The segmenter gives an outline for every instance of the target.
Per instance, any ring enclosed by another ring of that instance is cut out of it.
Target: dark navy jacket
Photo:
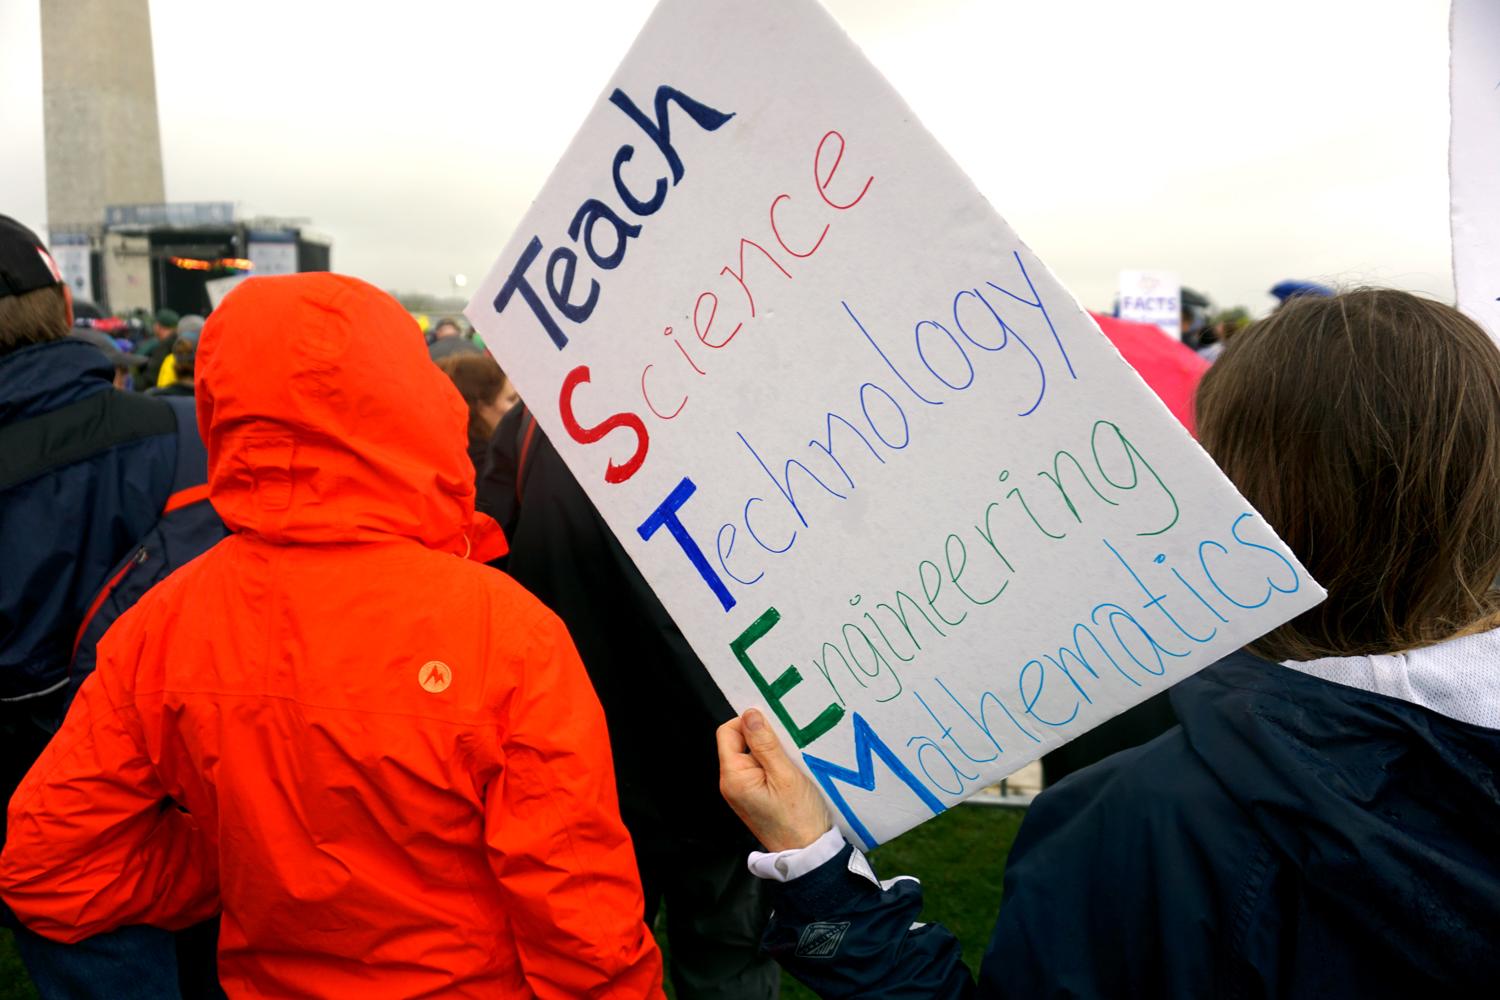
[[[1500,979],[1500,731],[1460,723],[1406,702],[1323,681],[1241,652],[1175,686],[1171,702],[1182,724],[1149,744],[1111,757],[1044,792],[1032,806],[1008,858],[1002,907],[977,987],[961,962],[956,940],[939,924],[915,928],[922,892],[913,880],[898,881],[885,890],[849,870],[851,850],[782,888],[765,944],[791,972],[826,997],[1310,997],[1325,998],[1495,996]]]
[[[0,577],[0,700],[18,699],[65,687],[73,645],[88,604],[133,543],[157,523],[173,485],[177,423],[167,403],[113,390],[111,365],[100,350],[82,341],[67,339],[24,348],[0,357]]]
[[[696,850],[728,852],[753,848],[753,841],[718,793],[714,732],[734,712],[547,437],[537,428],[527,445],[526,429],[537,427],[520,405],[508,412],[491,439],[489,459],[481,477],[476,505],[500,523],[511,546],[506,570],[568,625],[607,718],[622,815],[641,853],[675,853],[690,845]]]

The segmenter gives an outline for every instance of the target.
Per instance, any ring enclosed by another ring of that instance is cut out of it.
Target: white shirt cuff
[[[773,853],[754,851],[749,854],[748,865],[750,873],[759,878],[781,882],[788,882],[807,874],[837,856],[847,842],[835,826],[806,847],[789,849]]]

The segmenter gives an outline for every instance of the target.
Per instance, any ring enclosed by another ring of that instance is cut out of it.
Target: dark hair
[[[178,381],[193,381],[196,351],[196,343],[179,337],[174,343],[172,349],[172,355],[174,359],[174,371]]]
[[[0,296],[0,356],[27,346],[60,339],[69,335],[71,328],[67,298],[62,284],[55,284],[17,295]]]
[[[1361,289],[1330,298],[1299,297],[1230,340],[1220,358],[1204,375],[1195,398],[1201,443],[1328,592],[1328,600],[1251,644],[1251,650],[1275,660],[1307,660],[1325,656],[1387,653],[1441,641],[1500,611],[1496,579],[1500,571],[1500,349],[1476,324],[1453,308],[1396,290]]]
[[[506,378],[498,364],[488,352],[451,355],[437,361],[437,365],[453,382],[469,408],[468,436],[472,445],[487,441],[493,430],[479,410],[480,405],[493,403],[502,391]]]

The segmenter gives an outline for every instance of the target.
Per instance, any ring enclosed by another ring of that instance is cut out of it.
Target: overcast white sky
[[[1268,308],[1268,286],[1285,277],[1380,283],[1452,297],[1447,197],[1447,3],[1442,0],[1059,0],[1043,3],[1003,0],[825,0],[833,13],[998,209],[1087,306],[1108,308],[1120,267],[1169,268],[1220,304]],[[333,266],[391,289],[448,293],[453,272],[482,278],[644,21],[653,0],[375,3],[269,0],[235,4],[151,0],[156,73],[168,199],[235,201],[242,212],[305,217],[333,240]],[[46,227],[37,0],[0,0],[0,210],[40,230]]]

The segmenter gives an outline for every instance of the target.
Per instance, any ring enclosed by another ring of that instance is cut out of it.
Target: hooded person
[[[464,449],[467,409],[444,375],[427,361],[421,332],[392,297],[356,279],[320,273],[258,279],[232,291],[209,321],[198,348],[198,418],[209,452],[210,496],[232,535],[149,592],[111,631],[59,734],[10,802],[11,838],[0,861],[0,894],[35,932],[67,941],[128,923],[180,927],[222,910],[219,973],[229,995],[517,997],[660,996],[661,958],[641,917],[643,901],[629,839],[619,817],[604,717],[562,623],[505,575],[482,564],[506,548],[494,522],[474,511],[473,471]]]

